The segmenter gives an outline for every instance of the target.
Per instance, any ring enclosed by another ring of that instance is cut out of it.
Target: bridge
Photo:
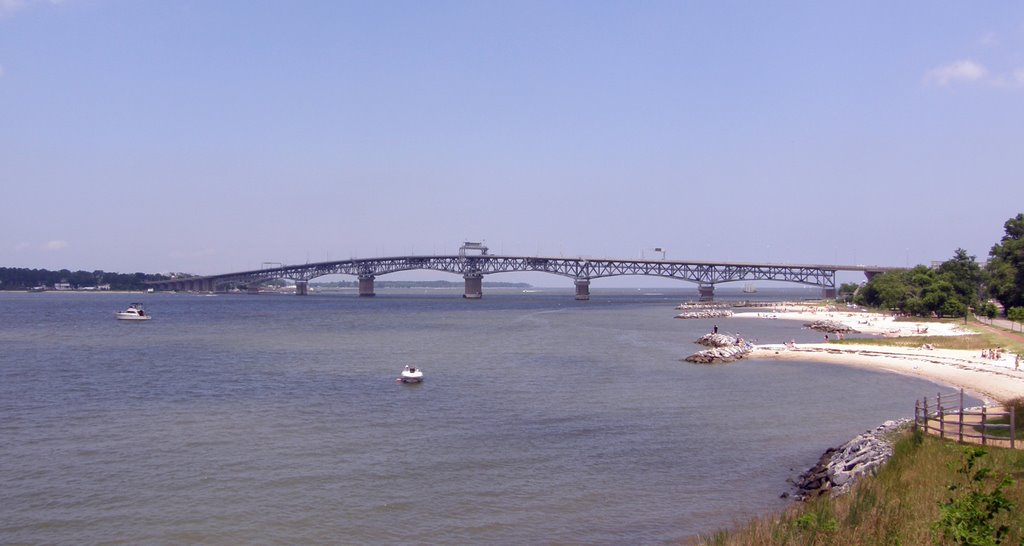
[[[860,271],[870,278],[879,273],[903,269],[897,267],[825,265],[806,265],[767,263],[738,263],[656,260],[647,260],[489,255],[485,246],[463,246],[458,255],[406,256],[358,259],[281,266],[218,275],[177,278],[147,283],[157,290],[216,292],[244,286],[252,293],[260,283],[282,279],[295,281],[297,295],[307,295],[309,280],[328,275],[351,275],[358,279],[359,296],[374,296],[374,279],[385,274],[415,270],[432,270],[461,275],[465,283],[463,297],[473,299],[482,298],[482,280],[485,275],[514,272],[541,272],[571,278],[575,285],[577,300],[589,300],[591,280],[615,276],[636,275],[672,278],[697,284],[701,300],[712,300],[716,284],[744,281],[781,281],[821,287],[824,298],[833,298],[836,294],[836,271]],[[466,250],[478,250],[478,254]]]

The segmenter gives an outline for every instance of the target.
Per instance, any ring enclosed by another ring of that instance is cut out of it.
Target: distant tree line
[[[104,285],[109,285],[111,290],[142,290],[148,287],[143,282],[170,279],[167,275],[139,273],[126,274],[106,272],[99,270],[89,272],[80,270],[72,272],[66,269],[51,271],[44,269],[12,268],[0,267],[0,290],[27,290],[42,286],[53,288],[56,283],[67,283],[73,288],[98,287]]]
[[[952,258],[933,268],[920,265],[908,270],[891,272],[877,275],[864,285],[844,284],[838,290],[840,297],[858,304],[879,307],[919,316],[962,317],[971,311],[992,318],[1000,311],[991,301],[998,302],[1007,316],[1024,320],[1024,213],[1005,221],[1005,236],[990,249],[988,262],[983,267],[963,249],[957,249]]]

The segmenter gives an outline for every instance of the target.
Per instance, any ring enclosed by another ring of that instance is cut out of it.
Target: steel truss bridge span
[[[403,271],[432,270],[462,275],[465,281],[464,298],[478,298],[482,296],[482,279],[484,275],[514,272],[541,272],[573,278],[576,288],[576,299],[589,299],[589,286],[592,279],[616,276],[635,275],[664,277],[697,283],[702,300],[712,298],[715,284],[742,281],[782,281],[822,287],[824,297],[834,297],[836,288],[835,277],[837,271],[862,271],[870,278],[875,274],[900,269],[895,267],[694,262],[684,261],[512,256],[485,255],[474,256],[456,255],[390,257],[359,259],[291,265],[210,276],[179,278],[147,283],[159,290],[218,292],[233,286],[247,286],[251,291],[262,282],[284,279],[295,281],[297,294],[307,294],[309,280],[328,275],[351,275],[359,278],[359,296],[374,296],[373,280],[379,276]]]

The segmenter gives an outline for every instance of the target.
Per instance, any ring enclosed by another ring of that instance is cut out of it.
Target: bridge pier
[[[714,284],[699,284],[698,288],[700,297],[699,296],[699,301],[713,301],[714,289]]]
[[[823,290],[823,299],[830,300],[834,300],[837,296],[837,289],[834,287],[824,287]]]
[[[374,287],[374,283],[375,275],[359,275],[358,280],[358,293],[360,297],[371,297],[375,296]]]
[[[296,289],[295,293],[300,296],[304,296],[308,294],[308,281],[296,281]]]
[[[590,281],[589,279],[575,279],[575,285],[576,291],[575,298],[576,300],[585,301],[590,299],[590,295],[589,291]]]
[[[252,294],[254,295],[259,294],[259,286],[256,284],[250,284],[248,285],[247,286],[247,292],[248,294]]]
[[[478,299],[482,298],[482,281],[483,275],[479,273],[468,273],[464,275],[465,287],[463,297],[467,299]]]

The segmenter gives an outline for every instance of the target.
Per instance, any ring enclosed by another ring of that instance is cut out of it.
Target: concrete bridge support
[[[714,289],[714,284],[700,284],[698,288],[699,292],[699,301],[713,301]]]
[[[304,296],[308,294],[308,281],[296,281],[296,292],[295,290],[296,295]]]
[[[590,279],[575,279],[575,286],[576,290],[575,299],[581,301],[585,301],[590,299],[590,291],[589,293]]]
[[[469,299],[478,299],[482,298],[482,281],[483,275],[479,273],[471,273],[464,275],[465,288],[463,297]]]
[[[259,294],[259,286],[256,284],[250,284],[248,285],[247,286],[247,292],[248,294],[252,294],[254,295]]]
[[[358,278],[359,297],[371,297],[375,296],[374,287],[374,283],[375,275],[360,275]]]
[[[834,300],[837,296],[837,289],[833,287],[827,287],[823,289],[823,299],[830,300]]]

